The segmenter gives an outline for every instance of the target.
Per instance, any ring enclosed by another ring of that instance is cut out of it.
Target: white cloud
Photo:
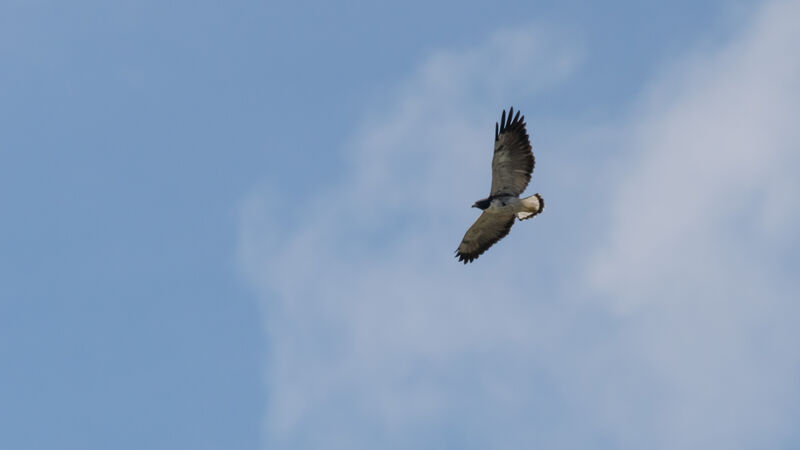
[[[778,3],[765,9],[749,31],[719,53],[697,56],[657,83],[641,119],[634,124],[636,156],[630,174],[623,177],[620,195],[615,200],[613,234],[607,244],[612,255],[603,255],[594,275],[600,285],[617,284],[624,279],[626,287],[620,303],[645,301],[626,280],[636,279],[644,290],[652,289],[652,283],[664,281],[664,263],[677,265],[671,269],[689,272],[682,275],[727,276],[712,267],[722,252],[749,252],[770,234],[789,230],[799,206],[794,172],[797,168],[800,132],[796,119],[800,102],[800,59],[794,56],[798,34],[793,25],[799,16],[796,4]],[[652,257],[667,254],[694,255],[689,264],[674,258]],[[738,233],[745,224],[751,227],[745,241],[731,242],[743,237]],[[733,229],[735,236],[722,236],[718,232]],[[696,264],[702,264],[705,273],[698,275]]]
[[[791,406],[800,395],[795,381],[800,373],[800,352],[793,342],[800,337],[790,317],[800,317],[800,308],[795,299],[799,282],[785,274],[786,257],[796,257],[798,196],[796,174],[800,168],[800,129],[796,125],[800,110],[800,58],[794,57],[800,37],[800,3],[771,3],[760,12],[749,29],[721,51],[696,56],[656,82],[640,117],[631,127],[634,134],[633,157],[613,199],[609,233],[590,265],[589,280],[625,324],[623,337],[631,342],[632,350],[660,379],[654,388],[669,393],[669,398],[656,404],[651,413],[638,418],[652,426],[652,436],[672,448],[700,447],[745,448],[779,446],[797,421],[797,410]]]
[[[425,448],[726,447],[777,446],[794,437],[800,368],[792,317],[800,317],[791,295],[799,286],[785,271],[785,259],[797,257],[796,237],[798,134],[792,121],[800,112],[798,60],[791,50],[800,37],[797,3],[777,3],[765,8],[748,30],[726,47],[675,65],[669,76],[654,81],[635,119],[591,128],[581,123],[567,124],[571,135],[539,138],[531,119],[537,167],[531,192],[542,190],[549,205],[544,215],[516,226],[510,236],[471,266],[458,265],[451,254],[475,214],[468,206],[488,190],[492,123],[499,108],[537,93],[567,77],[581,54],[560,35],[531,29],[501,32],[476,48],[433,54],[395,94],[389,105],[370,114],[347,147],[350,170],[340,183],[309,199],[283,224],[269,213],[284,204],[283,192],[260,188],[244,202],[240,249],[246,272],[263,296],[268,343],[266,432],[268,448]],[[623,160],[603,161],[603,166],[618,167],[611,177],[580,160],[580,146],[586,141],[630,146]],[[608,214],[598,207],[598,198],[611,202]]]

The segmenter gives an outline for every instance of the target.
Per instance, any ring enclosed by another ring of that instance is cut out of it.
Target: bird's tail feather
[[[544,205],[544,201],[540,194],[537,193],[529,197],[522,199],[521,200],[524,210],[516,213],[518,220],[525,220],[533,217],[543,211]]]

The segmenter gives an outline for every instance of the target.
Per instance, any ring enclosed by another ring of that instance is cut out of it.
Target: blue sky
[[[406,2],[389,5],[353,2],[89,2],[9,1],[0,3],[0,400],[0,447],[20,449],[491,448],[796,448],[798,441],[800,354],[796,348],[798,240],[797,130],[800,96],[796,2]],[[526,113],[538,163],[529,192],[543,192],[548,208],[470,266],[456,265],[451,253],[476,213],[468,207],[487,190],[493,121],[510,104]]]

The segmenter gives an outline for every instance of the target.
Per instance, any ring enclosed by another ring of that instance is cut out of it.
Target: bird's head
[[[472,207],[477,208],[484,210],[488,208],[491,202],[490,198],[486,198],[475,202],[472,206]]]

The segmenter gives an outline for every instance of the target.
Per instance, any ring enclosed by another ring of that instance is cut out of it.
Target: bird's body
[[[528,219],[543,211],[544,201],[538,193],[525,198],[519,197],[528,185],[534,166],[534,160],[529,139],[525,127],[524,116],[520,118],[520,112],[514,117],[512,107],[507,118],[504,109],[500,124],[496,124],[494,156],[492,162],[492,183],[489,197],[478,201],[473,206],[484,211],[466,233],[456,252],[456,256],[465,263],[473,261],[492,245],[504,237],[509,233],[515,218],[519,220]]]
[[[493,213],[500,214],[516,213],[517,211],[521,209],[521,201],[517,196],[505,195],[492,198],[489,208],[485,210]]]
[[[494,196],[476,202],[474,206],[486,212],[494,214],[506,214],[513,213],[521,220],[527,219],[538,213],[541,209],[542,200],[538,194],[535,195],[521,199],[517,196],[507,195]]]

